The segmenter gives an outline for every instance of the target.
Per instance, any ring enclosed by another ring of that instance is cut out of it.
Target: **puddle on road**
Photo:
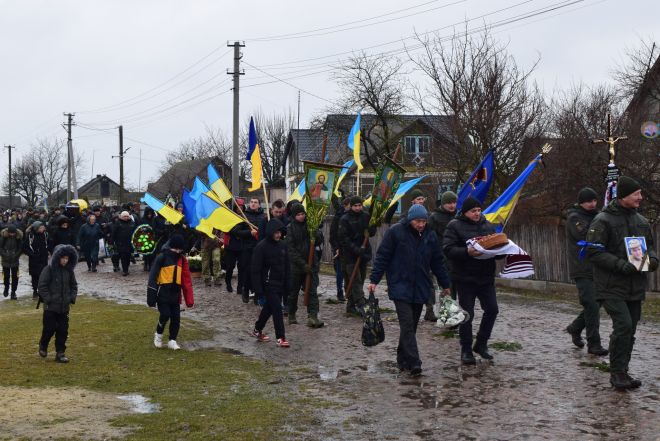
[[[131,394],[127,395],[123,395],[116,397],[122,400],[129,402],[132,406],[130,410],[133,412],[143,414],[157,413],[160,409],[159,405],[154,403],[149,402],[149,399],[139,394]]]

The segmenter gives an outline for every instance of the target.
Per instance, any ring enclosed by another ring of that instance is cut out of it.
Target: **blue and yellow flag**
[[[296,200],[302,203],[302,204],[306,209],[306,198],[304,197],[305,189],[306,189],[305,184],[305,178],[303,178],[299,184],[289,197],[287,200],[287,203],[293,200]]]
[[[349,134],[348,139],[348,148],[353,150],[353,154],[354,160],[357,165],[358,171],[363,169],[360,159],[360,142],[361,132],[360,128],[361,120],[361,116],[360,112],[358,112],[356,120]]]
[[[335,184],[335,190],[334,192],[337,197],[340,197],[339,188],[341,183],[354,163],[355,163],[355,159],[351,159],[344,164]]]
[[[246,159],[250,161],[252,166],[252,186],[247,190],[251,192],[260,189],[262,182],[262,165],[258,140],[253,118],[251,116],[249,130],[249,147]]]
[[[152,195],[147,192],[140,200],[146,204],[168,221],[173,224],[178,224],[182,220],[184,216],[180,213],[168,205],[166,205]]]
[[[473,197],[480,201],[482,204],[486,198],[493,179],[494,163],[493,151],[491,148],[481,162],[467,180],[459,192],[457,200],[456,210],[460,212],[463,202],[469,197]]]
[[[485,218],[490,222],[495,225],[497,232],[501,232],[506,224],[507,220],[511,215],[520,196],[523,187],[529,177],[542,158],[542,154],[539,154],[504,192],[488,207],[483,212]]]
[[[199,225],[203,228],[211,230],[216,229],[226,233],[240,223],[245,222],[242,218],[225,206],[222,205],[205,194],[201,194],[200,198],[197,202],[197,214],[199,215],[200,223]]]
[[[232,194],[218,173],[213,165],[209,163],[207,169],[207,174],[211,190],[217,195],[218,199],[225,203],[232,199]]]
[[[409,191],[423,179],[427,176],[425,174],[424,176],[418,177],[405,182],[402,182],[396,192],[388,208],[390,208],[393,206]]]
[[[191,196],[190,191],[186,188],[183,189],[182,201],[184,209],[184,213],[189,225],[194,228],[199,224],[199,220],[196,213],[196,200]]]

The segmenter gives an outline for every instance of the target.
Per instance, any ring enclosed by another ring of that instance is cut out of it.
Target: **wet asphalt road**
[[[236,294],[226,292],[224,287],[205,287],[200,278],[194,278],[196,306],[182,315],[200,321],[216,331],[214,340],[204,342],[186,342],[185,326],[181,330],[180,343],[185,349],[212,347],[270,361],[284,382],[290,382],[295,394],[299,385],[307,396],[324,398],[336,404],[319,411],[320,425],[311,429],[304,439],[481,440],[660,440],[660,324],[641,321],[631,364],[631,374],[645,382],[640,389],[628,392],[614,391],[609,384],[609,374],[595,368],[593,364],[608,360],[592,356],[572,345],[564,329],[578,311],[575,307],[550,301],[532,301],[498,289],[500,312],[490,343],[499,342],[519,343],[523,348],[517,351],[490,350],[495,357],[493,364],[480,359],[475,367],[460,366],[458,339],[445,337],[432,323],[422,322],[417,332],[424,373],[417,379],[399,372],[395,362],[398,328],[395,313],[383,313],[386,341],[376,347],[366,348],[360,343],[362,320],[344,315],[344,306],[325,303],[336,294],[333,277],[321,276],[321,317],[327,325],[319,330],[306,327],[304,310],[298,310],[299,325],[285,326],[291,349],[278,348],[274,342],[258,343],[247,334],[257,317],[259,308],[251,303],[244,305]],[[80,293],[123,302],[146,304],[146,275],[138,263],[127,278],[113,272],[109,261],[96,273],[88,273],[83,263],[77,270]],[[612,322],[604,315],[601,324],[601,335],[606,345]],[[20,282],[19,296],[30,295],[29,278],[25,272]],[[377,293],[382,307],[394,309],[380,284]],[[271,321],[264,330],[275,339]],[[144,340],[151,341],[151,333]]]

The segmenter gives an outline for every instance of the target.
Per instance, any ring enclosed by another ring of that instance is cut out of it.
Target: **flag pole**
[[[266,207],[267,220],[270,221],[269,201],[268,198],[265,182],[266,181],[262,179],[262,185]]]
[[[304,306],[309,306],[309,293],[311,286],[311,273],[307,273],[305,278],[304,291],[304,295],[303,302]],[[307,258],[307,263],[310,268],[312,267],[314,259],[315,245],[315,234],[312,238],[310,234],[310,245]],[[320,163],[324,163],[327,146],[327,133],[325,133],[322,146],[321,156]]]

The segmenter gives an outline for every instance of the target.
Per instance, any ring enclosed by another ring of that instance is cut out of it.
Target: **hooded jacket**
[[[307,221],[301,222],[296,221],[294,216],[294,218],[287,228],[286,242],[288,249],[290,262],[292,271],[298,273],[305,272],[305,267],[309,253],[310,241],[309,233],[307,227]],[[314,253],[313,269],[316,270],[320,265],[318,253]],[[316,230],[315,245],[324,242],[319,230]]]
[[[569,275],[571,279],[584,278],[593,280],[593,267],[591,263],[587,258],[579,259],[579,253],[582,248],[576,244],[580,241],[585,240],[591,223],[598,212],[595,210],[591,212],[583,209],[579,204],[576,204],[568,211],[565,229],[566,233],[567,243],[566,243],[569,267]]]
[[[187,307],[192,307],[194,304],[192,282],[187,259],[182,255],[173,251],[168,248],[164,248],[162,252],[157,256],[152,265],[149,277],[147,296],[147,304],[152,307],[159,303],[166,303],[173,304],[180,303],[184,300]]]
[[[75,303],[77,297],[78,287],[74,271],[78,258],[76,249],[70,245],[60,245],[55,248],[51,257],[50,264],[43,269],[39,278],[38,293],[44,304],[44,310],[60,313],[68,313],[71,304]],[[70,259],[65,267],[60,266],[60,258],[67,255]]]
[[[31,226],[27,228],[25,234],[23,242],[23,253],[27,255],[29,259],[29,271],[30,275],[39,276],[43,268],[48,265],[48,234],[45,230],[43,233],[36,233],[35,224],[37,228],[44,223],[39,222],[34,222]]]
[[[465,282],[477,284],[485,284],[494,283],[496,266],[495,259],[478,259],[468,254],[466,241],[470,239],[495,233],[495,227],[482,216],[477,222],[472,221],[463,214],[458,217],[450,221],[446,227],[443,239],[443,247],[444,253],[451,263],[451,281]]]
[[[444,258],[440,242],[435,232],[427,227],[420,233],[411,227],[410,221],[403,223],[397,223],[387,230],[377,251],[370,277],[371,283],[377,284],[382,278],[385,273],[387,277],[388,296],[391,300],[395,300],[418,304],[426,304],[434,290],[431,272],[435,275],[440,285],[444,288],[450,287],[450,282],[444,262]]]
[[[631,274],[625,274],[621,271],[628,261],[624,238],[634,236],[645,237],[647,248],[648,258],[658,262],[658,258],[655,250],[654,241],[649,222],[634,209],[623,208],[616,199],[595,217],[590,226],[587,235],[587,241],[603,245],[604,249],[593,247],[587,247],[587,255],[590,261],[594,266],[594,278],[597,300],[613,300],[636,301],[644,300],[648,281],[647,272],[635,272]]]
[[[354,263],[359,255],[359,252],[364,240],[364,231],[368,230],[369,237],[373,237],[377,230],[373,227],[369,227],[369,215],[366,211],[355,212],[350,208],[341,218],[339,222],[338,233],[340,249],[340,254],[345,262],[349,262]],[[369,241],[367,241],[366,248],[366,253],[361,260],[363,263],[368,262],[371,258],[371,247]]]
[[[258,243],[253,252],[250,268],[251,272],[251,283],[256,294],[260,297],[268,290],[277,291],[286,295],[289,291],[290,278],[289,275],[290,268],[289,261],[289,254],[287,246],[283,240],[275,241],[273,238],[273,234],[284,227],[283,223],[278,219],[272,219],[267,223],[265,233],[266,237]]]
[[[22,247],[23,233],[20,229],[16,229],[16,232],[14,236],[10,236],[8,228],[4,228],[0,233],[0,250],[1,262],[3,267],[18,267],[20,255],[22,254]]]

